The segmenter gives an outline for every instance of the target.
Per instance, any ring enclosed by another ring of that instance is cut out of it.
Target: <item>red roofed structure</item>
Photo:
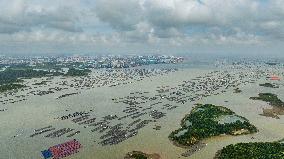
[[[273,81],[278,80],[279,82],[280,78],[277,76],[272,76],[271,75],[270,80],[275,80]]]

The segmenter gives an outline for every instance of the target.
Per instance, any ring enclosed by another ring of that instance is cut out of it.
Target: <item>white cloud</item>
[[[0,3],[1,8],[0,15],[0,33],[13,33],[21,31],[29,31],[35,28],[53,29],[57,29],[65,31],[76,32],[81,30],[77,25],[80,16],[80,12],[76,12],[75,8],[65,6],[57,5],[41,5],[28,2],[30,1],[18,0],[13,0],[9,1],[1,0]]]
[[[264,45],[268,43],[272,44],[276,41],[282,43],[284,39],[284,0],[175,0],[84,0],[80,1],[76,0],[60,0],[56,1],[42,0],[31,0],[27,1],[23,0],[0,0],[0,42],[4,44],[15,45],[19,43],[43,43],[47,45],[56,43],[65,44],[71,43],[79,48],[84,45],[95,46],[97,47],[82,48],[82,50],[94,49],[95,50],[107,49],[113,46],[122,46],[124,50],[128,46],[133,49],[142,50],[149,50],[146,48],[156,48],[162,46],[171,46],[175,48],[190,49],[193,47],[207,47],[207,45],[216,45],[216,47],[227,46],[245,47],[251,45]]]

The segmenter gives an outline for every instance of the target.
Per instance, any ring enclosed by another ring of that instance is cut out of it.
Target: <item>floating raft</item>
[[[79,152],[79,149],[82,148],[82,145],[75,139],[61,144],[59,144],[51,147],[47,150],[41,151],[42,155],[44,158],[45,159],[50,159],[48,158],[56,159],[60,159],[74,154],[75,153]]]
[[[277,81],[275,80],[279,81],[280,79],[280,77],[276,76],[271,76],[270,79],[271,80]]]

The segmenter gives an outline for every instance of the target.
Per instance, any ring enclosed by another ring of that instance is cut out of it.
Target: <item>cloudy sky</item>
[[[259,54],[283,55],[284,47],[284,0],[0,0],[0,54],[85,54],[90,53],[98,54],[163,53],[167,54],[184,53],[188,53]]]

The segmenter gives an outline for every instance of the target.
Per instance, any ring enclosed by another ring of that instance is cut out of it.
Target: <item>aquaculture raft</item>
[[[44,158],[45,159],[51,158],[56,159],[60,159],[71,155],[80,151],[78,151],[81,147],[82,149],[82,145],[75,139],[61,144],[59,144],[51,147],[47,150],[41,151],[42,155]]]
[[[275,81],[280,81],[280,77],[276,76],[272,76],[271,75],[270,80]]]

